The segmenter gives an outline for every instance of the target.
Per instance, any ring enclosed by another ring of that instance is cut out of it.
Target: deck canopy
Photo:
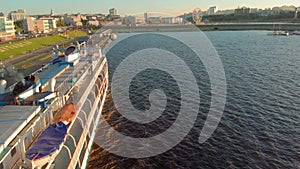
[[[0,108],[0,154],[2,153],[9,144],[22,130],[34,117],[40,110],[40,106],[3,106],[1,107]]]

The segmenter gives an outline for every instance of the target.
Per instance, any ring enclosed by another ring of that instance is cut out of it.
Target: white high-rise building
[[[161,23],[166,24],[182,24],[183,22],[183,18],[179,17],[165,17],[161,18]]]
[[[11,20],[7,20],[6,17],[2,16],[0,18],[0,39],[11,39],[15,37],[15,26],[13,21]]]
[[[144,17],[146,24],[148,21],[148,13],[146,13],[148,12],[144,13]]]
[[[215,14],[218,10],[218,7],[216,6],[212,6],[214,7],[210,7],[207,12],[207,15],[211,15]]]
[[[124,17],[123,20],[123,24],[130,26],[137,26],[145,24],[145,18],[141,16],[126,16],[128,17]]]
[[[53,17],[54,16],[54,12],[52,8],[50,14],[50,17]]]
[[[117,10],[115,8],[111,8],[110,10],[109,8],[109,15],[112,16],[117,15]]]
[[[8,18],[13,21],[16,22],[14,21],[18,21],[26,19],[26,11],[23,9],[18,9],[17,11],[13,11],[8,14]]]
[[[56,20],[52,18],[40,18],[40,20],[44,20],[44,25],[48,25],[49,29],[49,31],[53,31],[56,30],[57,26],[56,28]]]

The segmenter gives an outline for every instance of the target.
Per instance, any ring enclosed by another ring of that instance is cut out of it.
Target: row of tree
[[[271,21],[269,22],[275,21],[279,21],[296,22],[300,22],[300,15],[296,18],[293,17],[295,16],[293,12],[289,12],[291,13],[281,13],[278,15],[261,16],[257,14],[239,15],[229,14],[231,15],[217,15],[203,16],[202,19],[203,22],[250,22],[248,21],[262,22]]]

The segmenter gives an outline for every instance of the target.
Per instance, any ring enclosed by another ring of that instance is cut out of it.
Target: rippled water
[[[133,38],[125,43],[119,43],[117,47],[122,50],[110,50],[107,54],[109,65],[110,79],[120,62],[135,50],[151,44],[155,47],[170,49],[184,60],[189,66],[196,77],[200,92],[200,110],[194,126],[189,133],[177,146],[162,154],[154,157],[139,159],[124,158],[110,153],[95,144],[88,168],[300,168],[300,54],[300,36],[282,37],[266,36],[267,32],[261,31],[217,31],[205,33],[215,47],[223,63],[226,75],[227,87],[227,100],[225,110],[219,126],[212,136],[203,144],[198,144],[198,139],[209,109],[211,96],[210,82],[206,71],[201,61],[196,58],[183,46],[175,46],[160,40],[159,36],[152,34],[148,34]],[[168,129],[176,120],[180,106],[180,92],[175,80],[169,75],[162,71],[150,69],[139,73],[133,80],[130,89],[130,99],[135,108],[141,110],[147,110],[150,106],[148,98],[150,92],[154,89],[162,89],[168,97],[168,102],[165,110],[161,117],[154,121],[143,125],[127,120],[117,112],[110,93],[108,94],[103,117],[115,130],[132,137],[151,137]],[[191,33],[176,33],[193,38],[198,38]],[[112,146],[121,141],[116,139],[114,141],[106,143]],[[129,34],[119,34],[120,39]],[[104,136],[110,137],[109,132]]]

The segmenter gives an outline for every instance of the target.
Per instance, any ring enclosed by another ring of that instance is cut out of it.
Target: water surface
[[[124,158],[110,153],[95,145],[88,168],[300,168],[300,47],[300,36],[281,37],[277,36],[268,36],[266,31],[216,31],[205,33],[215,47],[223,63],[226,75],[227,87],[227,100],[225,110],[219,126],[212,136],[203,144],[198,144],[198,138],[208,112],[210,100],[210,84],[207,72],[201,61],[191,53],[183,46],[175,46],[160,40],[158,35],[146,34],[126,43],[117,44],[123,50],[111,50],[107,53],[110,77],[119,63],[134,50],[150,43],[160,48],[172,49],[175,53],[186,61],[197,79],[201,98],[200,108],[197,120],[189,134],[176,146],[163,154],[153,157],[141,159]],[[123,117],[117,112],[110,93],[108,93],[103,118],[118,131],[132,137],[151,137],[168,129],[176,119],[180,106],[180,93],[175,80],[165,72],[149,69],[138,74],[133,80],[130,89],[130,99],[136,109],[145,110],[149,108],[148,94],[154,89],[161,88],[169,98],[166,109],[161,117],[153,122],[143,125],[129,121]],[[178,33],[195,39],[198,36],[190,36],[196,32]],[[115,140],[115,142],[106,143],[112,146],[121,140]],[[127,34],[118,34],[119,38]]]

